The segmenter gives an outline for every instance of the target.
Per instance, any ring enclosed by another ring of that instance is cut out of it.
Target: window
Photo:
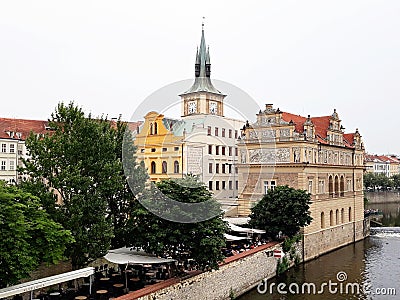
[[[212,173],[213,171],[213,164],[211,163],[209,163],[209,173]]]
[[[229,181],[229,190],[233,190],[231,189],[233,188],[232,181]]]
[[[350,206],[348,210],[348,215],[349,217],[348,218],[350,223],[352,221],[352,217],[351,213],[352,213],[351,207]]]
[[[215,189],[218,190],[219,190],[219,181],[216,181],[216,185]]]
[[[1,165],[0,169],[2,170],[6,170],[6,161],[1,161]]]
[[[174,151],[179,151],[179,147],[174,147]]]
[[[145,152],[145,149],[142,149],[140,150],[142,154],[143,153]]]
[[[308,185],[308,193],[312,194],[313,182],[312,180],[309,180]]]
[[[168,162],[164,161],[162,163],[162,173],[165,174],[167,173],[167,163]]]
[[[222,137],[225,137],[225,128],[222,128]]]
[[[167,148],[162,148],[163,153],[164,152],[167,152]]]
[[[224,155],[225,155],[225,146],[221,146],[221,154]]]
[[[151,122],[150,127],[150,135],[153,135],[153,125]]]
[[[210,180],[208,184],[209,186],[209,190],[213,190],[213,182],[211,181]]]
[[[271,182],[267,181],[264,181],[264,194],[267,194],[268,192],[268,190],[274,190],[276,186],[276,181],[274,180],[269,181]]]
[[[330,210],[330,226],[333,226],[334,225],[333,221],[334,222],[333,216],[333,212],[334,211]]]
[[[151,162],[151,174],[155,174],[156,172],[156,164],[153,160],[153,162]]]
[[[238,190],[238,181],[236,181],[235,184],[235,189]]]
[[[232,129],[229,129],[228,133],[228,137],[231,138],[232,138]]]
[[[174,161],[174,173],[177,174],[179,173],[179,162],[178,161]]]
[[[238,167],[235,167],[235,173],[238,174]],[[273,182],[274,182],[274,181],[273,180]]]
[[[347,179],[347,191],[352,191],[352,180],[351,179]]]
[[[341,223],[344,223],[344,208],[342,208],[341,211]]]
[[[222,189],[225,190],[226,188],[226,182],[225,181],[221,181],[222,183]]]
[[[1,152],[5,153],[6,151],[6,144],[2,144],[1,147]]]
[[[325,219],[324,212],[321,212],[321,228],[325,228]]]
[[[238,148],[235,148],[235,156],[238,156]]]
[[[14,169],[14,161],[9,161],[9,170],[13,171]]]
[[[339,211],[340,210],[336,209],[336,215],[335,213],[336,217],[336,225],[340,224],[339,223]]]
[[[219,165],[220,164],[216,163],[216,173],[219,173]]]
[[[9,149],[10,153],[15,153],[15,145],[14,144],[10,144]]]
[[[215,146],[215,151],[216,153],[214,154],[219,155],[219,146]]]
[[[209,135],[210,137],[211,133],[211,126],[208,126],[207,129],[207,135]]]
[[[231,156],[232,156],[232,147],[229,147],[228,150],[228,155]]]
[[[319,194],[324,194],[325,192],[325,187],[324,182],[325,184],[324,180],[319,180],[319,187],[318,185],[319,192],[318,190]]]
[[[219,131],[218,127],[215,127],[215,136],[218,136],[218,131]]]
[[[225,163],[223,163],[222,166],[222,173],[225,174],[226,173],[226,169],[225,171],[226,167]]]
[[[212,145],[208,145],[208,154],[212,154]]]
[[[238,137],[238,132],[239,131],[235,130],[235,139],[239,138]]]
[[[229,164],[229,172],[231,175],[232,171],[232,164]]]
[[[154,134],[157,134],[158,132],[158,126],[156,121],[154,124]]]
[[[152,147],[151,152],[156,152],[156,150],[157,149],[153,148]]]

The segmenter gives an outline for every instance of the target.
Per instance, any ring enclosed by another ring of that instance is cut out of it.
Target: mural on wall
[[[281,148],[277,149],[255,149],[249,150],[249,159],[250,163],[265,163],[286,162],[290,162],[290,152],[289,148]]]

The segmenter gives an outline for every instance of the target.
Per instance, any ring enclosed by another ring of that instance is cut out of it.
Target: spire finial
[[[204,30],[204,24],[205,18],[203,15],[202,20],[203,18],[202,23],[202,30]]]

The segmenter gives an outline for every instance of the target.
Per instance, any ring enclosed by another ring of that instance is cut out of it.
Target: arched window
[[[179,162],[178,161],[174,161],[174,173],[177,174],[179,173]]]
[[[338,197],[339,195],[339,180],[338,176],[335,176],[335,197]]]
[[[339,211],[340,210],[336,209],[336,225],[340,224],[339,223]]]
[[[341,211],[341,223],[344,223],[344,208],[342,208]]]
[[[150,123],[150,135],[153,135],[153,125],[154,124]]]
[[[330,226],[333,226],[334,225],[333,212],[334,211],[330,210]]]
[[[328,183],[329,187],[329,195],[332,199],[333,195],[333,178],[331,174],[329,177],[329,185]]]
[[[349,214],[349,222],[353,221],[352,220],[352,211],[350,206],[348,210]]]
[[[155,174],[156,172],[156,164],[153,160],[153,162],[151,162],[151,174]]]
[[[168,162],[164,161],[162,163],[162,173],[165,174],[167,173],[167,163]]]
[[[343,197],[344,195],[344,191],[345,185],[344,176],[341,176],[340,179],[340,196]]]
[[[156,121],[154,124],[154,134],[158,134],[158,126]]]
[[[321,212],[321,228],[325,228],[325,219],[324,212]]]

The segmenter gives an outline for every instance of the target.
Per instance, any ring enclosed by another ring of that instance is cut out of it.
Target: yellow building
[[[304,259],[308,260],[321,254],[347,244],[363,238],[367,225],[364,221],[364,210],[363,195],[364,147],[358,130],[354,133],[346,134],[336,111],[331,115],[320,117],[304,117],[274,109],[272,105],[268,104],[265,110],[258,113],[256,123],[246,125],[242,133],[242,139],[238,146],[240,151],[239,174],[239,201],[238,214],[244,216],[249,214],[251,208],[265,193],[279,185],[288,185],[293,188],[307,190],[311,195],[312,202],[310,209],[313,220],[311,224],[304,228]]]
[[[144,161],[146,167],[151,181],[158,181],[169,178],[175,178],[182,177],[182,169],[183,165],[182,154],[182,146],[183,136],[175,136],[171,129],[178,122],[175,120],[165,118],[164,115],[153,111],[148,113],[145,117],[145,120],[140,129],[138,134],[136,134],[134,143],[137,147],[137,157],[139,161]]]

